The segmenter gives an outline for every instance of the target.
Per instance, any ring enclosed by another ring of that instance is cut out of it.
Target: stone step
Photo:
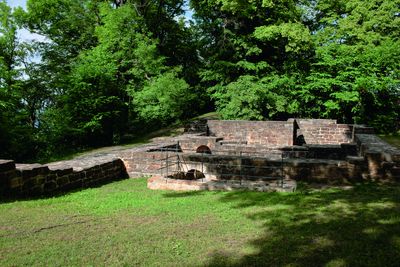
[[[347,156],[346,159],[346,161],[352,164],[361,164],[365,162],[365,158],[364,157],[356,156]]]
[[[247,145],[248,143],[247,141],[239,140],[223,140],[219,141],[219,144],[222,145]]]
[[[277,181],[282,179],[282,175],[281,174],[277,175],[273,175],[273,174],[269,176],[265,175],[252,175],[248,173],[244,174],[246,175],[236,174],[229,174],[223,173],[221,174],[215,174],[211,175],[214,177],[214,176],[219,180],[233,180],[252,181]]]

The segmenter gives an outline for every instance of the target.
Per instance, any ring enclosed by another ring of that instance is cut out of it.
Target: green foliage
[[[13,10],[2,0],[0,4],[0,141],[2,148],[0,156],[29,160],[37,158],[38,153],[45,157],[68,150],[119,143],[127,135],[136,135],[150,129],[205,112],[216,110],[226,119],[283,119],[294,116],[338,119],[342,122],[369,124],[382,131],[397,131],[400,111],[399,95],[400,81],[400,29],[399,0],[348,0],[288,1],[254,0],[250,1],[206,0],[193,1],[173,0],[129,0],[117,6],[113,0],[28,0],[26,12],[21,8]],[[22,28],[44,36],[40,41],[24,42],[18,39],[17,31]],[[189,23],[184,16],[189,3],[194,18]],[[35,62],[32,57],[41,59]]]
[[[285,52],[289,53],[292,52],[297,53],[311,49],[313,45],[310,32],[304,25],[297,23],[284,23],[277,25],[261,26],[255,29],[254,34],[255,38],[264,42],[268,41],[272,41],[281,39],[286,39]]]
[[[141,91],[136,92],[133,94],[134,104],[139,117],[143,120],[149,123],[159,123],[164,124],[178,119],[187,117],[190,114],[194,114],[191,110],[195,101],[196,97],[190,90],[189,86],[184,80],[177,77],[177,74],[174,70],[160,75],[147,83]]]
[[[29,157],[36,155],[37,146],[36,131],[32,126],[34,118],[32,115],[32,105],[38,101],[38,97],[33,92],[28,90],[28,82],[21,80],[22,71],[19,66],[24,63],[26,56],[24,44],[19,41],[17,37],[17,31],[19,28],[15,14],[7,5],[4,1],[0,1],[0,158],[14,158],[17,160],[23,160]]]
[[[216,100],[216,105],[220,114],[223,119],[234,119],[261,120],[265,118],[269,118],[278,117],[283,114],[294,114],[297,110],[296,102],[291,98],[290,91],[295,83],[293,78],[285,76],[273,75],[260,79],[253,76],[242,76],[235,82],[230,83],[226,86],[216,86],[211,90],[213,98]]]
[[[314,35],[315,42],[319,44],[316,50],[316,60],[300,93],[304,105],[309,108],[308,116],[315,116],[334,117],[339,115],[343,121],[348,122],[367,123],[371,125],[380,125],[381,130],[388,130],[388,125],[396,125],[399,115],[396,100],[398,96],[399,80],[399,50],[400,44],[399,39],[393,37],[400,32],[397,25],[399,20],[398,11],[398,5],[384,1],[371,1],[367,3],[355,0],[353,1],[320,1],[317,6],[321,11],[326,12],[325,16],[319,17],[317,22],[322,26]]]

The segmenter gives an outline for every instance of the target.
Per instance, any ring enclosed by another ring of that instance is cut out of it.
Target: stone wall
[[[16,164],[12,161],[0,160],[0,195],[11,196],[33,196],[37,195],[50,194],[88,187],[100,184],[125,178],[127,177],[124,164],[121,159],[110,156],[105,156],[101,157],[94,157],[53,163],[45,165],[35,164]]]
[[[254,181],[280,179],[283,175],[284,179],[293,179],[299,181],[309,181],[338,184],[365,181],[400,181],[400,150],[389,145],[373,134],[356,134],[357,144],[325,145],[306,145],[301,147],[295,146],[284,148],[282,152],[288,155],[282,160],[273,159],[265,157],[240,155],[229,155],[182,153],[175,154],[176,158],[170,160],[169,173],[187,171],[193,169],[203,172],[207,180],[241,180]],[[180,162],[180,170],[173,163],[177,157]],[[153,172],[152,175],[159,175],[161,172]],[[151,160],[146,163],[151,165]]]
[[[167,179],[163,177],[159,176],[154,176],[148,179],[147,188],[154,190],[163,190],[186,191],[192,191],[207,190],[211,191],[218,190],[230,191],[235,190],[247,190],[265,192],[293,192],[296,188],[296,182],[292,180],[286,180],[282,183],[278,183],[275,181],[271,182],[259,181],[242,181],[228,180],[222,181],[190,180]]]
[[[337,124],[336,120],[318,119],[290,119],[287,121],[234,121],[210,120],[207,122],[209,134],[218,137],[223,137],[224,142],[246,142],[246,144],[251,144],[262,145],[271,147],[284,146],[290,146],[296,144],[335,144],[348,143],[352,142],[353,126],[346,124]],[[372,128],[366,128],[369,130]]]
[[[355,140],[357,143],[359,152],[361,157],[365,158],[369,178],[373,180],[395,180],[400,181],[400,149],[394,147],[390,145],[377,136],[372,134],[355,134]]]
[[[195,169],[205,173],[208,180],[249,180],[278,179],[283,176],[287,179],[330,182],[338,183],[365,180],[383,180],[396,181],[400,180],[400,150],[389,145],[373,134],[372,129],[364,126],[338,124],[333,120],[316,120],[292,119],[287,122],[220,121],[208,120],[208,130],[213,136],[198,133],[169,138],[159,138],[150,144],[134,148],[114,151],[104,154],[44,165],[36,164],[17,164],[8,160],[0,160],[0,195],[27,196],[56,193],[112,181],[127,177],[142,177],[148,175],[164,175],[170,173]],[[211,155],[195,154],[196,149],[203,144],[211,148]],[[296,137],[303,135],[306,144],[299,146],[293,145]]]
[[[353,156],[349,156],[342,160],[323,159],[311,158],[289,158],[281,160],[273,160],[266,158],[254,157],[246,156],[240,157],[225,155],[210,155],[188,154],[179,155],[185,166],[181,166],[181,170],[195,169],[203,172],[207,180],[235,180],[258,181],[278,181],[281,179],[303,181],[314,181],[330,183],[341,183],[356,182],[368,178],[368,169],[364,158]],[[171,167],[170,171],[174,170]]]
[[[157,151],[151,152],[141,151],[129,150],[127,151],[123,151],[117,154],[123,161],[127,172],[129,176],[133,178],[146,176],[150,176],[156,174],[161,174],[161,169],[160,169],[163,165],[165,158],[172,155],[171,152],[165,152]]]
[[[208,146],[211,150],[218,149],[219,145],[219,143],[223,138],[221,137],[205,136],[191,135],[187,136],[184,136],[186,137],[179,139],[179,143],[180,149],[184,152],[195,152],[197,148],[203,145]]]
[[[294,125],[293,121],[289,122],[285,121],[233,121],[213,120],[209,120],[208,123],[209,134],[215,136],[224,138],[224,141],[243,142],[247,142],[247,144],[260,144],[272,147],[281,146],[290,146],[294,144],[293,135],[294,129]]]
[[[335,144],[348,143],[352,142],[352,126],[347,124],[337,124],[336,120],[314,119],[295,119],[296,123],[298,127],[296,135],[297,137],[297,142],[298,142],[304,140],[305,144]]]

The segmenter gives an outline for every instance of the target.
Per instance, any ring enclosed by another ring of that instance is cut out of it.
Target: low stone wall
[[[294,158],[315,159],[343,160],[345,160],[349,156],[358,156],[357,145],[352,143],[344,143],[337,145],[309,145],[286,147],[282,148],[283,156],[285,158]]]
[[[159,138],[151,144],[129,149],[117,149],[104,154],[44,165],[36,164],[17,164],[8,160],[0,160],[0,195],[27,196],[56,193],[112,181],[127,177],[137,177],[161,175],[168,173],[196,170],[203,172],[207,180],[244,181],[270,181],[284,178],[305,181],[318,181],[332,183],[343,183],[366,180],[377,180],[400,181],[400,150],[391,146],[372,133],[372,129],[364,126],[341,125],[332,120],[290,120],[286,122],[215,121],[208,121],[209,132],[217,136],[206,136],[200,133],[170,138]],[[293,141],[296,135],[303,134],[307,144],[300,146],[294,146]],[[194,153],[198,147],[203,145],[211,147],[211,154],[198,154]],[[299,122],[299,127],[295,128],[295,122]],[[349,143],[352,139],[356,143]]]
[[[110,156],[104,156],[102,157],[94,157],[53,163],[45,165],[35,164],[16,164],[12,161],[0,160],[0,195],[11,196],[31,196],[64,192],[75,189],[88,187],[125,178],[127,178],[125,167],[121,159]]]
[[[365,167],[365,163],[363,159],[357,158],[352,159],[350,157],[346,160],[338,160],[304,159],[288,159],[285,163],[284,170],[285,176],[298,181],[315,182],[334,184],[344,184],[356,182],[359,182],[367,178],[367,170]]]
[[[166,178],[159,176],[152,176],[148,181],[147,188],[154,190],[162,190],[185,191],[195,191],[206,190],[210,191],[221,190],[227,191],[240,190],[244,190],[266,192],[291,192],[295,191],[296,187],[296,182],[292,180],[286,180],[282,183],[278,183],[275,181],[271,182],[259,181],[256,182],[252,181],[226,180],[226,181],[198,180],[182,180]]]
[[[210,135],[213,135],[219,137],[223,137],[224,141],[244,141],[248,144],[260,144],[272,147],[281,146],[290,146],[294,144],[293,135],[294,129],[294,125],[293,121],[232,121],[214,120],[210,120],[207,122]]]
[[[161,172],[160,167],[161,169],[163,163],[166,156],[172,153],[164,152],[158,152],[134,151],[128,150],[130,151],[124,151],[117,154],[123,161],[126,168],[127,174],[128,172],[129,177],[133,178],[146,176],[150,176],[155,174],[159,174]]]
[[[226,182],[233,181],[234,184],[238,181],[254,182],[277,183],[282,179],[286,181],[290,180],[297,181],[317,182],[333,184],[344,184],[363,181],[371,179],[367,162],[363,157],[349,157],[345,160],[309,159],[287,159],[279,161],[262,158],[244,158],[240,159],[230,156],[216,156],[206,155],[204,158],[194,154],[192,155],[181,155],[185,160],[185,165],[181,167],[180,171],[185,170],[193,169],[203,171],[205,176],[205,181]],[[196,181],[198,182],[170,179],[164,179],[164,184],[160,184],[158,180],[151,189],[200,190],[204,185],[203,181]],[[170,167],[170,174],[179,171],[177,168]],[[160,176],[158,173],[154,173],[155,176]]]
[[[400,181],[400,149],[397,148],[390,145],[377,136],[370,134],[355,134],[355,140],[359,148],[360,155],[365,158],[367,166],[370,179],[378,180],[383,179],[392,180],[396,180]]]
[[[302,158],[290,158],[279,160],[272,160],[267,158],[255,157],[240,157],[225,155],[217,155],[181,154],[181,162],[185,162],[181,169],[195,169],[203,172],[207,180],[235,180],[258,181],[276,181],[282,179],[290,179],[300,181],[313,181],[339,184],[360,181],[368,178],[368,169],[364,158],[353,156],[347,156],[345,160],[341,160]],[[174,168],[170,168],[171,173]]]
[[[305,144],[335,144],[348,143],[352,142],[352,126],[347,124],[337,124],[336,120],[312,119],[295,119],[298,127],[297,132],[297,140],[301,135],[304,140]]]
[[[399,175],[398,150],[389,145],[384,146],[381,140],[373,134],[357,135],[358,144],[348,143],[337,145],[316,145],[290,146],[272,150],[265,147],[265,151],[257,150],[257,146],[249,145],[232,145],[232,151],[220,154],[213,150],[213,154],[179,153],[172,151],[159,151],[155,148],[141,147],[120,152],[117,156],[123,159],[130,177],[137,177],[167,174],[165,157],[169,156],[168,169],[170,175],[175,171],[195,169],[205,173],[207,179],[228,180],[262,180],[261,176],[270,177],[267,179],[278,179],[282,176],[281,165],[285,178],[306,181],[316,181],[334,183],[343,183],[366,180],[396,180],[400,179]],[[280,153],[284,154],[283,161]],[[176,162],[180,162],[179,169]],[[226,150],[229,145],[224,145]],[[376,148],[381,151],[376,153]]]

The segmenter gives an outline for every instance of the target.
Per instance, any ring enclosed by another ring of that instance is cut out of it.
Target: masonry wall
[[[366,167],[368,170],[368,178],[375,180],[391,180],[400,181],[400,149],[397,148],[390,145],[381,139],[377,136],[372,134],[355,134],[355,140],[357,143],[360,154],[365,160]]]
[[[121,159],[109,157],[97,157],[99,158],[84,159],[54,163],[46,165],[34,164],[15,164],[14,161],[6,160],[0,160],[0,196],[31,196],[64,192],[75,189],[83,188],[121,179],[126,178],[127,176],[124,165]]]
[[[183,152],[187,152],[191,153],[196,151],[197,148],[203,145],[204,145],[210,148],[211,150],[218,149],[219,145],[219,143],[223,138],[208,136],[191,136],[189,137],[183,138],[179,140],[179,145],[182,151]]]
[[[0,195],[27,196],[56,193],[91,186],[116,180],[127,177],[141,177],[145,175],[161,175],[166,173],[167,163],[165,159],[169,157],[168,168],[169,172],[182,170],[175,163],[180,154],[182,163],[186,165],[186,170],[195,169],[209,173],[216,179],[241,179],[245,177],[278,176],[282,175],[282,166],[286,178],[300,180],[339,182],[365,180],[400,180],[400,150],[391,146],[372,133],[371,127],[342,125],[332,120],[296,120],[299,127],[295,130],[295,119],[287,122],[215,121],[208,121],[209,130],[215,137],[197,135],[187,136],[180,139],[172,139],[167,143],[155,143],[102,156],[94,156],[44,165],[36,164],[17,164],[9,160],[0,160]],[[215,150],[209,155],[176,153],[177,141],[183,149],[193,153],[198,145],[207,145]],[[291,146],[297,130],[297,136],[302,133],[307,144],[303,146]],[[281,151],[296,156],[277,160],[267,155],[281,155]],[[223,149],[226,155],[217,154],[218,149]],[[357,145],[348,143],[353,139]]]
[[[301,143],[304,139],[305,144],[335,144],[348,143],[352,142],[352,126],[347,124],[337,124],[336,120],[314,119],[295,119],[298,127],[297,132],[297,141]]]
[[[244,140],[248,144],[259,144],[273,147],[282,146],[289,146],[293,145],[293,141],[294,124],[292,120],[291,122],[285,121],[232,121],[214,120],[210,120],[207,122],[210,135],[218,137],[223,137],[225,141],[243,142]]]
[[[165,160],[166,156],[171,157],[176,153],[170,152],[153,151],[155,152],[138,151],[132,150],[134,151],[129,150],[118,153],[118,155],[123,161],[127,172],[129,177],[133,178],[147,176],[157,174],[161,174],[161,168],[165,167]]]

